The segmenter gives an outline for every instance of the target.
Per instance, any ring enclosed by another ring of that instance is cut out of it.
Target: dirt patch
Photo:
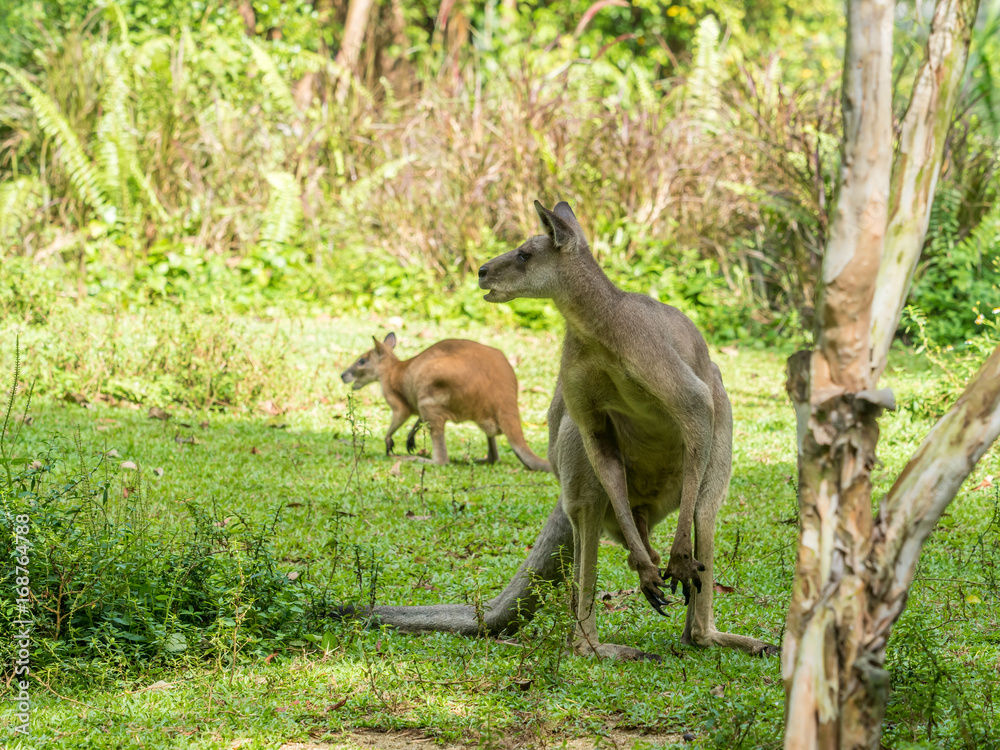
[[[613,730],[605,737],[569,737],[558,734],[552,734],[543,738],[528,738],[523,735],[513,735],[497,738],[496,745],[513,750],[532,748],[558,750],[593,750],[598,747],[604,750],[631,750],[640,742],[644,745],[661,745],[684,742],[680,734],[644,734],[637,732]],[[331,743],[288,743],[281,746],[280,750],[430,750],[466,750],[479,744],[454,744],[436,745],[435,739],[418,730],[404,730],[391,732],[361,731],[346,733]]]

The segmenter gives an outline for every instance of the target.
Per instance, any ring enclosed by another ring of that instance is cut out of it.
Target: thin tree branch
[[[890,190],[891,200],[884,252],[879,268],[872,309],[871,332],[871,382],[876,384],[885,367],[889,349],[901,316],[927,231],[943,154],[966,66],[972,29],[977,15],[979,0],[942,0],[936,5],[924,60],[916,76],[909,105],[902,124],[898,153],[894,162]]]
[[[869,568],[876,572],[871,583],[873,612],[870,645],[873,650],[883,650],[892,625],[902,613],[923,545],[943,513],[979,460],[1000,434],[1000,346],[998,346],[957,402],[930,432],[898,478],[883,501],[874,528],[872,548],[869,554]]]

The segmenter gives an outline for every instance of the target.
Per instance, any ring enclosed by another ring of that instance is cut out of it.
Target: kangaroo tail
[[[498,421],[502,431],[515,454],[525,467],[530,470],[551,472],[552,468],[549,461],[541,458],[531,451],[526,442],[522,431],[519,412],[515,411],[513,415],[502,415]]]
[[[480,607],[448,604],[440,605],[408,606],[342,607],[338,612],[343,619],[371,618],[374,624],[385,624],[406,632],[444,631],[469,636],[484,634],[495,636],[514,633],[520,625],[531,619],[541,600],[539,583],[563,581],[571,573],[573,552],[573,537],[571,525],[559,502],[552,512],[528,556],[504,590],[496,597]]]

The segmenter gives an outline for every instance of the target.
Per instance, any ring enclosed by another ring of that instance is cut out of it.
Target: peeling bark
[[[843,88],[844,136],[842,160],[829,240],[824,257],[816,322],[817,350],[807,357],[800,354],[789,361],[789,389],[799,421],[799,509],[800,531],[795,578],[782,651],[782,674],[786,688],[786,748],[844,748],[840,694],[845,686],[843,665],[855,662],[867,607],[863,547],[871,527],[870,476],[878,434],[876,419],[879,409],[855,395],[870,388],[869,347],[870,314],[876,273],[881,259],[892,148],[891,81],[891,41],[894,8],[891,0],[849,0]]]
[[[907,116],[900,154],[890,182],[892,124],[890,87],[892,0],[848,0],[848,32],[844,70],[844,139],[842,163],[822,271],[816,319],[816,351],[795,353],[789,360],[786,387],[796,411],[799,464],[799,537],[795,576],[782,653],[782,674],[786,689],[786,749],[878,748],[890,684],[883,657],[891,628],[903,610],[922,545],[961,484],[1000,431],[1000,348],[949,413],[936,425],[883,502],[879,518],[873,519],[870,476],[879,435],[877,419],[883,409],[894,407],[891,391],[875,389],[920,249],[957,85],[967,57],[969,13],[974,17],[976,0],[939,0],[932,39]],[[886,242],[892,257],[882,254]]]

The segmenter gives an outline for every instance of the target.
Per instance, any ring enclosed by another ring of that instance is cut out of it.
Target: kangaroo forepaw
[[[653,565],[649,567],[642,567],[639,572],[640,584],[640,589],[652,607],[660,614],[665,616],[666,612],[663,611],[662,607],[671,604],[670,600],[668,600],[660,587],[664,585],[664,581],[659,572]]]
[[[704,564],[696,560],[688,553],[673,554],[672,552],[667,568],[660,572],[664,580],[670,579],[671,593],[676,593],[677,585],[681,584],[686,605],[690,600],[692,585],[699,594],[702,590],[702,582],[698,574],[706,569]]]
[[[674,602],[665,598],[665,594],[656,586],[642,586],[641,590],[647,600],[654,609],[662,616],[667,616],[667,614],[663,609],[664,606],[668,606]]]

